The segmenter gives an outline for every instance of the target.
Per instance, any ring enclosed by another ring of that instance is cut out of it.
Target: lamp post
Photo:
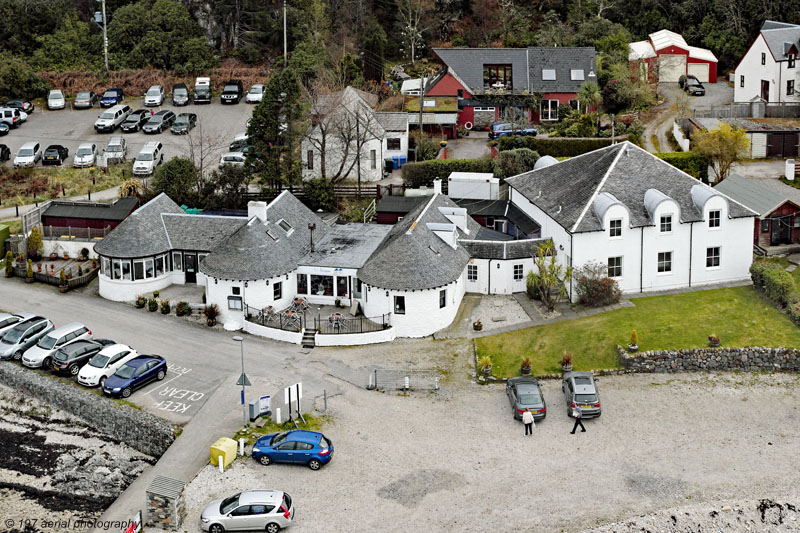
[[[95,22],[99,24],[102,22],[103,32],[104,54],[104,60],[106,73],[108,74],[109,70],[108,51],[107,24],[106,9],[106,5],[105,0],[96,0],[101,3],[101,13],[95,13]]]
[[[242,387],[241,396],[241,400],[243,408],[243,424],[245,428],[247,425],[247,412],[246,405],[244,400],[245,396],[245,386],[246,378],[244,370],[243,347],[243,337],[237,335],[237,336],[232,337],[232,340],[237,342],[240,344],[241,354],[241,365],[242,371],[241,375],[240,380]]]

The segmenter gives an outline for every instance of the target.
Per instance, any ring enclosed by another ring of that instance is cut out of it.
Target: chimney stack
[[[255,216],[262,222],[266,222],[267,218],[267,203],[263,201],[248,201],[248,218],[250,219]]]
[[[442,181],[440,178],[436,178],[433,182],[434,194],[441,194],[442,192]]]

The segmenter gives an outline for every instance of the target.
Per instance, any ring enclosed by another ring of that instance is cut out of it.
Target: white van
[[[16,154],[12,164],[16,168],[23,166],[34,166],[41,158],[42,154],[39,142],[32,141],[23,144]]]
[[[135,159],[133,166],[133,174],[139,176],[144,176],[151,175],[155,170],[156,166],[163,162],[163,146],[161,142],[155,141],[146,143]]]
[[[124,162],[127,155],[127,147],[125,138],[121,136],[115,136],[110,138],[104,150],[104,154],[106,158],[106,162],[109,164],[120,163]]]
[[[99,116],[94,125],[95,130],[99,133],[104,132],[113,132],[127,117],[131,112],[130,106],[126,104],[121,104],[112,107],[105,111]]]
[[[22,112],[17,109],[13,108],[5,107],[0,107],[0,122],[6,123],[9,127],[16,127],[20,125],[23,121],[21,114]]]
[[[195,82],[193,103],[197,104],[204,103],[210,103],[211,99],[211,82],[210,77],[198,77]]]

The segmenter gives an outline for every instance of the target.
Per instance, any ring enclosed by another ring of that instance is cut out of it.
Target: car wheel
[[[128,387],[126,387],[122,392],[122,397],[125,398],[129,398],[131,395],[131,389]]]
[[[41,368],[45,369],[49,369],[51,366],[51,358],[49,357],[47,357],[43,360]]]
[[[308,466],[310,469],[315,471],[320,469],[321,465],[320,461],[316,459],[313,459],[309,461]]]
[[[219,524],[212,524],[209,528],[209,532],[214,533],[224,533],[224,527]]]
[[[73,376],[77,375],[79,371],[79,367],[77,364],[73,364],[69,366],[69,373]]]
[[[162,370],[158,372],[157,378],[159,381],[164,379],[166,375],[166,373]]]
[[[266,526],[265,531],[268,533],[275,533],[279,532],[281,528],[280,527],[277,523],[270,523]]]
[[[103,386],[106,380],[106,377],[102,375],[98,383],[101,388]]]
[[[13,355],[13,359],[17,361],[21,361],[22,357],[22,352],[20,351],[18,351]]]
[[[258,460],[262,465],[267,466],[271,464],[271,458],[267,455],[261,455]]]

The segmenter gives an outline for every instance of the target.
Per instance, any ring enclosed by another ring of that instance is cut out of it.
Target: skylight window
[[[281,219],[276,223],[288,234],[292,231],[292,227],[285,219]]]
[[[278,241],[278,237],[270,230],[267,230],[266,233],[273,241]]]
[[[584,69],[574,69],[570,71],[571,73],[571,80],[576,81],[581,81],[585,79]]]
[[[542,79],[546,81],[552,81],[556,80],[556,70],[554,69],[543,69],[542,72]]]

